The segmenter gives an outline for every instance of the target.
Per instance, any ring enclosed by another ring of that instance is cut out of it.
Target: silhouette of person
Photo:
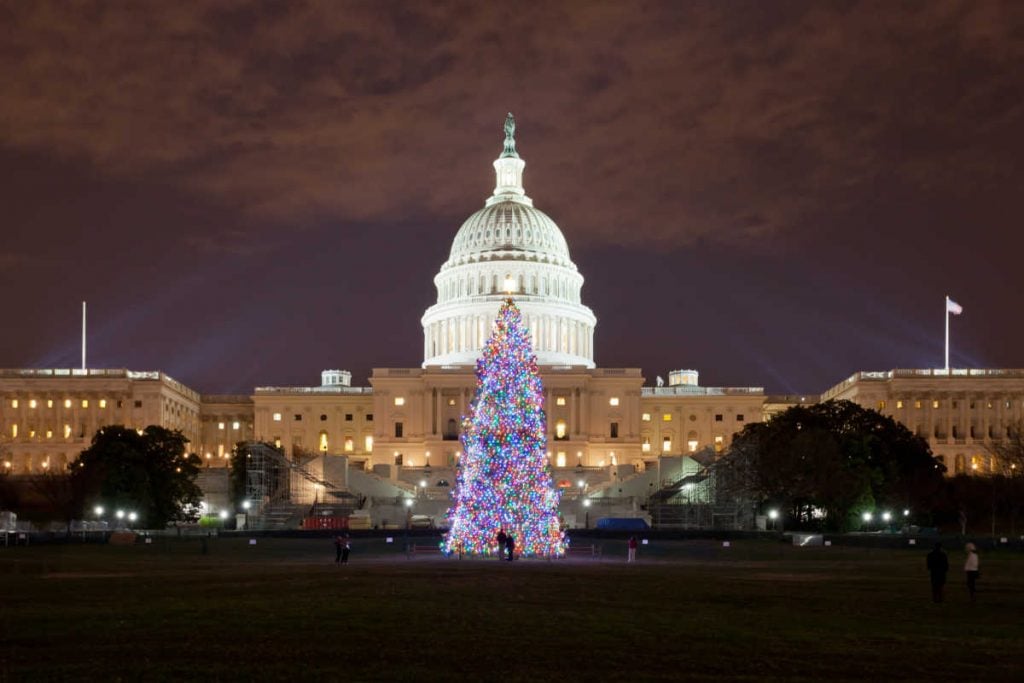
[[[509,562],[513,561],[514,554],[515,548],[515,538],[510,532],[506,537],[507,558]]]
[[[927,555],[926,564],[930,577],[933,602],[939,603],[943,601],[943,591],[949,567],[948,558],[945,552],[943,551],[941,542],[936,542],[932,551]]]
[[[507,537],[503,529],[504,528],[499,528],[496,538],[498,545],[498,557],[500,561],[502,553],[506,550],[507,541]]]

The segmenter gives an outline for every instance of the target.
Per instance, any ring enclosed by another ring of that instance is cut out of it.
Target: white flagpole
[[[947,375],[949,372],[949,302],[949,297],[947,294],[945,304],[945,345],[944,349],[945,353],[944,357],[945,359],[945,371]]]
[[[82,363],[82,370],[86,370],[86,303],[84,300],[82,303],[82,342],[81,346],[82,358],[81,365]]]

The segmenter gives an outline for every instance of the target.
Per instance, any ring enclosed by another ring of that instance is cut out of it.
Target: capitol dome
[[[468,218],[457,233],[448,258],[434,279],[438,292],[437,303],[428,309],[422,319],[425,339],[424,366],[475,365],[503,299],[512,293],[531,333],[540,365],[580,365],[593,368],[593,333],[597,318],[581,301],[583,279],[569,255],[567,242],[555,222],[535,206],[523,189],[522,178],[525,163],[515,150],[515,122],[510,113],[505,124],[506,139],[502,154],[494,163],[496,188],[483,207]]]

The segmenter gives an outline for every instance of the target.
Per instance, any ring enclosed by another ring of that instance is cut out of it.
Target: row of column
[[[481,296],[505,293],[505,278],[496,274],[482,276],[482,284],[479,276],[466,278],[453,279],[442,284],[438,303],[443,303],[467,296]],[[549,296],[563,299],[578,304],[579,297],[572,283],[566,278],[549,279],[546,286],[541,276],[520,274],[512,277],[516,284],[513,291],[526,295]]]
[[[524,321],[531,332],[535,351],[551,351],[592,358],[593,329],[585,323],[552,316],[525,315]],[[481,348],[490,336],[493,319],[489,316],[467,316],[429,324],[426,331],[424,357],[430,358],[455,352],[476,350]]]

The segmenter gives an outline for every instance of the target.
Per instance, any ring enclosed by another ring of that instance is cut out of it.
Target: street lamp
[[[882,514],[882,517],[883,521],[888,522],[891,520],[891,513],[887,511]]]
[[[130,522],[134,522],[138,519],[137,513],[133,511],[128,514],[128,519]]]
[[[248,500],[244,500],[242,503],[242,508],[245,510],[249,510],[251,506],[251,502]]]
[[[98,517],[102,516],[104,514],[104,510],[103,506],[99,505],[98,505],[94,507],[94,514]]]
[[[776,521],[779,517],[779,513],[777,509],[772,509],[768,511],[768,517],[771,521],[773,531],[776,527]]]

